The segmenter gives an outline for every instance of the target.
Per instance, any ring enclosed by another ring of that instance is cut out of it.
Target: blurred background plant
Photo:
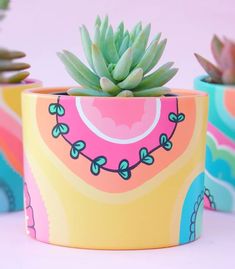
[[[14,60],[25,57],[26,56],[24,52],[18,51],[13,51],[3,48],[0,47],[0,84],[17,83],[21,83],[25,78],[29,76],[29,72],[23,70],[30,68],[29,64],[21,62],[14,62]],[[0,0],[0,20],[2,20],[5,16],[6,11],[9,9],[10,0]]]
[[[210,77],[206,80],[211,83],[226,84],[235,85],[235,42],[225,37],[223,41],[217,36],[215,34],[211,42],[211,50],[215,60],[217,64],[217,66],[198,54],[195,53],[195,55],[200,64],[207,73]]]

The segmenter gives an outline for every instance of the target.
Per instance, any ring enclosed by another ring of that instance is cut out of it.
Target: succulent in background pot
[[[205,176],[205,206],[210,209],[229,212],[235,212],[235,43],[225,38],[224,42],[214,35],[211,45],[213,55],[218,65],[216,66],[197,54],[196,55],[199,62],[208,74],[207,76],[201,76],[195,79],[194,85],[195,89],[206,92],[209,96],[209,121],[207,135],[206,171]]]
[[[95,37],[93,41],[84,25],[81,30],[84,49],[91,68],[86,67],[76,56],[66,51],[59,54],[67,69],[80,86],[73,88],[56,88],[29,90],[23,93],[23,127],[25,158],[25,180],[27,185],[26,198],[26,214],[28,221],[27,230],[30,235],[38,240],[53,244],[74,247],[102,249],[137,249],[165,247],[182,244],[193,241],[200,236],[203,203],[205,146],[207,119],[207,95],[196,91],[167,89],[163,86],[176,72],[171,63],[159,68],[151,74],[145,76],[158,62],[166,44],[166,40],[160,41],[160,34],[147,47],[150,25],[144,28],[139,23],[130,34],[126,31],[122,22],[114,33],[106,18],[102,21],[98,17],[95,27]]]
[[[10,50],[0,48],[0,212],[23,210],[23,181],[22,179],[23,171],[21,127],[21,92],[26,89],[42,86],[40,82],[26,77],[30,74],[24,70],[27,69],[31,66],[25,63],[14,62],[14,60],[25,56],[24,53],[17,51],[8,51]],[[0,1],[0,19],[3,18],[3,13],[8,7],[8,1]]]

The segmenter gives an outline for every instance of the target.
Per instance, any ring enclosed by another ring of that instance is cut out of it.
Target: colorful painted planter
[[[194,85],[196,89],[206,92],[209,96],[209,119],[207,137],[206,169],[205,174],[205,206],[210,209],[229,212],[235,212],[235,87],[222,85],[212,84],[202,81],[206,78],[204,76],[195,79]]]
[[[195,241],[201,234],[201,227],[204,189],[204,170],[207,116],[207,95],[196,91],[173,90],[174,96],[157,98],[77,97],[53,94],[66,92],[66,88],[55,88],[53,89],[29,90],[23,94],[23,126],[25,159],[25,184],[27,231],[33,238],[48,243],[72,247],[102,249],[138,249],[168,247]]]
[[[21,92],[26,89],[42,86],[40,82],[35,80],[26,80],[26,82],[21,84],[4,85],[0,85],[0,212],[4,212],[22,210],[23,208],[23,183],[22,176],[23,172],[22,155],[21,126]]]

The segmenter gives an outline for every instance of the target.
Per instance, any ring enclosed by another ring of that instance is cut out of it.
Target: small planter
[[[153,97],[128,98],[114,97],[76,97],[63,95],[67,88],[46,89],[28,90],[23,95],[23,125],[25,160],[25,184],[27,231],[32,238],[48,243],[72,247],[102,249],[141,249],[167,247],[192,242],[200,236],[202,215],[204,186],[204,168],[207,116],[207,94],[194,91],[173,90],[171,96],[157,98]]]
[[[23,185],[22,176],[23,172],[22,155],[21,126],[21,92],[26,89],[42,86],[40,82],[35,80],[26,80],[26,82],[19,84],[4,84],[0,85],[0,212],[23,210]]]
[[[194,83],[196,89],[206,92],[209,96],[209,120],[207,136],[207,150],[205,184],[206,189],[205,192],[205,206],[208,208],[221,211],[234,212],[235,210],[235,133],[235,87],[208,83],[204,81],[205,76],[197,77]]]

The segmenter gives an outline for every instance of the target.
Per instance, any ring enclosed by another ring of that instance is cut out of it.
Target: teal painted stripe
[[[185,199],[183,206],[181,215],[180,234],[179,243],[182,244],[189,243],[187,242],[193,241],[198,238],[201,234],[202,220],[202,213],[204,202],[203,204],[204,190],[204,173],[201,173],[193,182],[190,187],[186,196]]]
[[[224,92],[227,87],[223,85],[212,84],[201,81],[205,78],[205,76],[201,76],[201,77],[196,78],[194,82],[194,88],[201,91],[206,92],[209,96],[209,122],[210,122],[232,140],[235,141],[235,120],[227,111],[225,114],[224,97]]]
[[[0,152],[0,189],[1,187],[0,196],[0,211],[15,211],[22,210],[23,208],[23,181],[21,176],[9,165],[2,152]],[[13,207],[13,202],[10,201],[11,197],[13,197],[14,201],[14,205]]]

